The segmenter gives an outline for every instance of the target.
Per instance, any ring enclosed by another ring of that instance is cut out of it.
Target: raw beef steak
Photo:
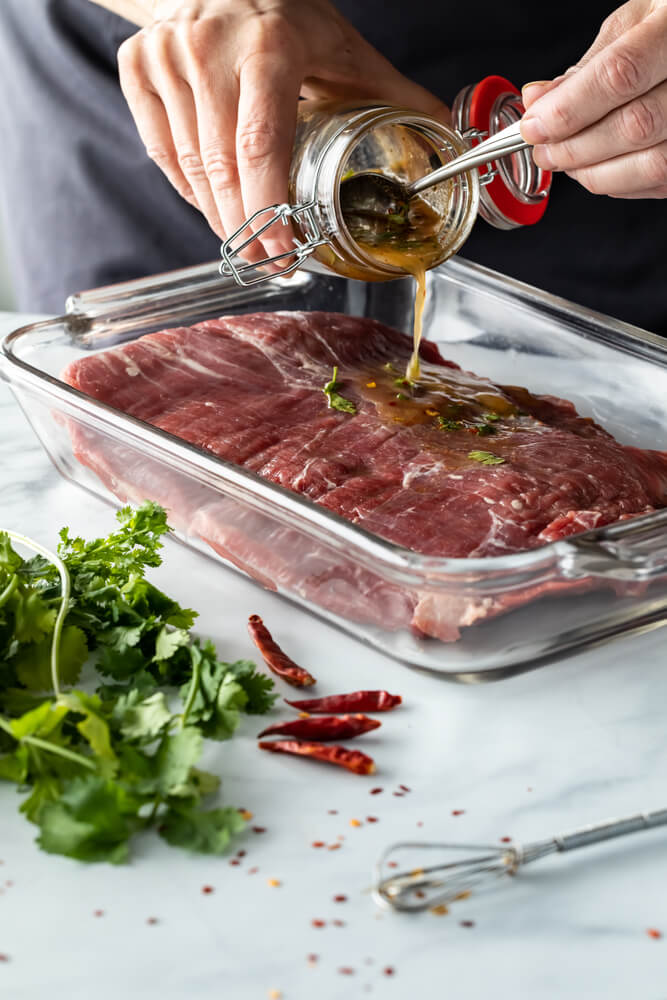
[[[622,446],[589,419],[579,417],[571,403],[553,397],[533,395],[519,387],[497,386],[442,359],[432,343],[421,345],[423,377],[414,387],[402,378],[412,345],[408,337],[375,321],[337,314],[281,312],[230,317],[144,336],[134,342],[72,363],[63,377],[77,389],[302,495],[385,539],[430,556],[487,557],[531,549],[562,537],[667,505],[667,453]],[[76,456],[95,471],[119,497],[137,499],[148,496],[164,504],[177,522],[267,585],[293,589],[298,575],[303,596],[345,615],[394,627],[410,624],[420,632],[455,639],[459,627],[525,600],[527,595],[485,604],[392,588],[371,573],[313,552],[294,558],[295,531],[277,529],[259,514],[241,513],[233,501],[215,500],[175,474],[168,485],[158,467],[79,428],[73,431]],[[325,395],[334,365],[339,367],[336,385]],[[554,581],[541,587],[542,592],[574,584]],[[337,393],[348,409],[331,408]]]

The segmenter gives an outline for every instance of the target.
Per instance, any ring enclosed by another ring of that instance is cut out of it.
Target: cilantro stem
[[[96,770],[96,766],[93,761],[75,752],[47,741],[35,736],[27,735],[21,738],[16,737],[8,721],[0,716],[0,727],[9,735],[19,743],[32,745],[82,765],[92,770]]]
[[[199,687],[201,671],[201,664],[202,660],[201,656],[193,656],[193,670],[191,682],[181,719],[181,728],[185,727],[187,720],[198,691]]]
[[[19,580],[17,574],[14,573],[8,584],[0,595],[0,607],[2,607],[9,599],[17,588]]]
[[[69,573],[65,564],[58,555],[47,549],[35,541],[21,534],[11,531],[6,531],[9,537],[41,555],[56,567],[60,575],[61,587],[61,602],[54,626],[51,649],[51,673],[53,689],[56,698],[60,697],[60,691],[58,667],[60,639],[65,617],[68,611],[71,585]]]

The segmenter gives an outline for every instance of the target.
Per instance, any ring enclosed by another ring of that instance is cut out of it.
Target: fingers
[[[212,228],[220,238],[224,238],[225,226],[219,212],[217,202],[211,185],[210,162],[204,162],[204,158],[211,154],[202,150],[198,126],[198,117],[192,90],[184,80],[164,76],[162,90],[162,97],[172,136],[178,164],[181,171],[192,190],[199,206]]]
[[[667,141],[649,149],[618,156],[597,165],[565,172],[594,194],[604,194],[616,197],[665,197],[657,192],[667,191]],[[653,192],[650,196],[644,192]]]
[[[600,121],[567,140],[533,147],[533,157],[537,165],[546,170],[559,170],[570,171],[605,161],[625,152],[646,149],[667,139],[667,80],[645,95],[612,112]]]
[[[240,70],[240,93],[235,151],[239,170],[242,214],[248,219],[255,212],[275,204],[288,203],[288,180],[294,137],[301,77],[300,66],[286,62],[284,53],[265,53],[246,59]],[[274,256],[294,249],[292,227],[277,222],[261,237],[266,256]],[[254,226],[255,230],[266,220],[261,217]]]
[[[559,85],[535,101],[522,121],[521,133],[526,142],[534,144],[564,140],[599,120],[610,112],[649,91],[663,80],[667,63],[667,7],[663,6],[591,57],[584,65],[564,78]]]
[[[199,207],[195,196],[179,165],[168,119],[162,100],[150,87],[149,81],[134,58],[134,54],[125,42],[119,50],[120,81],[122,90],[136,124],[138,132],[150,158],[158,165],[181,196],[195,206]]]

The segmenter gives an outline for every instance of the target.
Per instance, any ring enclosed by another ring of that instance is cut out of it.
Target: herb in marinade
[[[468,453],[468,458],[485,465],[499,465],[505,463],[506,459],[487,451],[475,450]]]
[[[339,387],[338,378],[338,366],[334,366],[333,369],[332,379],[324,386],[322,391],[328,398],[328,406],[339,411],[351,413],[357,413],[355,404],[350,400],[342,396],[338,391]]]

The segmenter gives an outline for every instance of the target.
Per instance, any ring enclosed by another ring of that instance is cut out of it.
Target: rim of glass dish
[[[499,556],[457,558],[426,555],[395,544],[289,490],[167,432],[90,397],[15,355],[14,347],[21,337],[49,330],[54,333],[66,331],[72,313],[20,326],[6,335],[1,342],[0,375],[5,364],[21,372],[25,384],[64,403],[74,416],[81,414],[100,431],[114,431],[113,436],[145,451],[145,444],[156,445],[156,460],[167,454],[184,474],[183,462],[196,473],[212,474],[228,486],[248,497],[270,502],[293,528],[298,514],[298,526],[312,535],[325,533],[325,543],[344,547],[349,555],[351,545],[366,565],[378,572],[382,569],[404,576],[403,582],[434,588],[468,578],[466,582],[480,590],[486,580],[496,591],[505,578],[517,586],[517,576],[539,569],[550,571],[574,551],[569,537],[530,550]],[[448,280],[467,286],[466,276],[475,275],[477,290],[481,281],[491,293],[514,304],[560,320],[584,336],[667,368],[667,347],[661,337],[499,274],[483,266],[458,259],[448,261],[432,271],[445,273]],[[667,525],[667,509],[576,534],[573,539],[618,542],[644,524]],[[103,324],[107,315],[118,321],[119,313],[113,311],[113,300],[109,300],[108,313],[90,312],[95,323]],[[158,278],[169,278],[171,288],[178,272],[167,272]],[[205,277],[200,264],[196,269],[181,269],[184,278],[193,270]],[[142,325],[151,325],[151,312],[142,314]],[[75,312],[76,321],[85,321],[85,313]],[[119,296],[125,284],[137,285],[137,281],[118,284]],[[145,279],[144,291],[156,285]],[[4,376],[11,386],[13,381],[9,373]]]

